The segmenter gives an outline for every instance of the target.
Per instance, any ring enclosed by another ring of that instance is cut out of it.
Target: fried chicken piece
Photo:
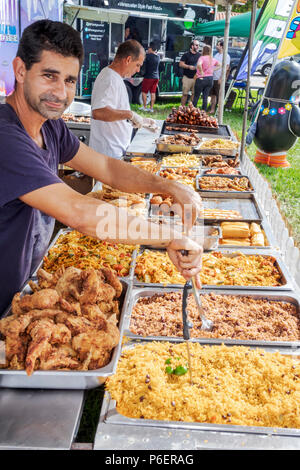
[[[12,300],[11,308],[12,312],[12,314],[16,315],[20,315],[23,314],[23,311],[21,307],[20,306],[21,293],[19,292],[15,294]]]
[[[81,270],[77,268],[73,267],[68,267],[60,277],[59,277],[55,286],[56,291],[58,292],[59,296],[70,302],[74,301],[74,299],[78,301],[80,297],[81,285],[82,281],[81,280]]]
[[[103,268],[102,267],[101,272],[103,275],[106,283],[107,283],[114,288],[116,297],[119,298],[121,294],[123,289],[122,284],[115,273],[110,269],[108,268]]]
[[[87,304],[82,306],[82,315],[84,316],[90,321],[96,325],[97,329],[102,329],[106,330],[107,326],[107,322],[106,317],[97,304],[89,305]]]
[[[41,359],[39,368],[42,370],[73,369],[71,370],[78,369],[82,366],[81,365],[76,357],[76,353],[70,346],[64,347],[66,346],[59,346],[51,351],[47,359]]]
[[[114,301],[110,302],[100,301],[98,304],[99,307],[102,312],[107,316],[113,313],[119,315],[119,305],[118,301]]]
[[[55,324],[52,319],[44,318],[43,319],[37,320],[31,323],[28,331],[32,339],[29,344],[25,361],[25,367],[27,375],[31,376],[34,370],[38,359],[42,360],[46,360],[50,354],[53,348],[49,342],[52,334],[52,329]]]
[[[24,370],[24,361],[21,361],[16,353],[11,359],[9,363],[6,368],[10,369],[11,370]]]
[[[90,331],[86,333],[82,333],[76,336],[72,340],[72,346],[79,354],[81,361],[85,361],[83,367],[90,369],[100,368],[106,365],[109,361],[111,351],[118,343],[120,339],[120,334],[118,328],[112,323],[108,322],[107,327],[107,332],[103,331]]]
[[[98,275],[96,270],[92,269],[85,270],[87,271],[82,271],[81,275],[82,283],[82,291],[80,296],[79,301],[81,305],[88,304],[95,304],[97,300],[98,292],[100,287],[100,283]]]
[[[81,315],[81,310],[80,303],[78,302],[69,302],[61,297],[59,300],[59,302],[61,309],[67,312],[77,315]]]
[[[58,323],[53,326],[50,340],[51,344],[66,344],[71,342],[71,332],[67,327],[67,326],[61,323]]]
[[[14,303],[16,309],[16,303],[18,302],[18,310],[20,310],[24,313],[34,309],[38,309],[40,310],[52,308],[56,305],[59,300],[59,296],[55,289],[44,289],[31,294],[27,294],[22,297],[18,297],[18,301]]]
[[[41,268],[37,271],[38,285],[39,289],[50,288],[55,288],[56,285],[58,280],[63,274],[65,270],[62,266],[56,272],[52,274],[48,272]]]
[[[95,326],[93,323],[83,316],[80,317],[72,315],[63,312],[56,316],[56,321],[60,323],[62,323],[67,326],[67,327],[71,332],[72,336],[75,336],[83,332],[85,332],[91,330],[95,330]]]

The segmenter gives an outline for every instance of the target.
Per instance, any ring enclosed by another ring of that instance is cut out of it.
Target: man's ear
[[[26,73],[26,69],[25,64],[21,58],[19,57],[15,57],[12,63],[16,81],[19,83],[24,83]]]

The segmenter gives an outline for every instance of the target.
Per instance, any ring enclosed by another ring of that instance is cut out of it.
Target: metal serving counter
[[[77,431],[81,416],[84,400],[84,392],[72,390],[27,390],[0,389],[0,450],[28,450],[32,449],[37,450],[69,450],[72,444]]]
[[[117,413],[114,401],[105,393],[98,425],[94,441],[94,450],[199,450],[203,449],[226,450],[280,450],[300,450],[300,429],[289,429],[258,428],[243,426],[228,426],[203,423],[191,423],[163,421],[137,420],[124,417]],[[1,387],[1,370],[0,373],[0,449],[74,449],[74,442],[80,421],[84,402],[84,392],[79,385],[77,390],[18,389],[11,385]],[[157,150],[155,141],[160,134],[164,121],[157,121],[160,130],[155,134],[143,129],[138,130],[127,151],[128,156],[153,156]],[[234,201],[240,204],[242,208],[250,202],[258,213],[243,216],[248,220],[262,223],[270,244],[269,250],[264,251],[266,256],[272,254],[280,258],[280,252],[265,214],[256,200],[255,193]],[[288,281],[287,288],[275,289],[270,295],[292,298],[297,290],[296,284],[285,268],[284,263],[280,260],[282,271]],[[133,302],[133,275],[128,282],[128,289],[123,313],[126,320],[122,328],[128,330],[130,298]],[[299,356],[300,344],[296,342],[286,347],[290,349],[289,354]],[[2,375],[2,380],[19,379],[18,375],[11,371]],[[228,208],[233,209],[232,195],[226,195],[226,199],[220,198],[222,203],[229,203]],[[235,291],[226,285],[227,292],[234,294],[241,294],[243,290]],[[40,372],[32,377],[42,381],[44,373]],[[205,201],[209,206],[215,201],[212,197],[207,197]],[[85,126],[76,123],[76,131],[81,132]],[[219,250],[223,252],[233,251],[219,246]],[[254,250],[240,250],[251,255]],[[269,349],[277,349],[282,344],[277,344],[277,348],[269,345]],[[256,295],[264,295],[257,288]],[[97,379],[97,374],[91,373],[86,375],[96,375],[91,379]],[[242,173],[247,174],[241,165]],[[211,219],[210,223],[217,222]],[[69,373],[65,371],[62,375]]]

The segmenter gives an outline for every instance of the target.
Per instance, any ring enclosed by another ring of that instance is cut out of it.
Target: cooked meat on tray
[[[242,340],[283,341],[300,341],[300,318],[296,305],[290,302],[269,300],[262,298],[256,298],[249,296],[225,295],[211,293],[201,295],[202,304],[205,316],[214,322],[214,329],[210,332],[201,330],[201,321],[193,294],[188,295],[188,311],[189,319],[193,325],[190,331],[191,337],[197,338],[206,337]],[[140,297],[134,306],[131,314],[130,331],[135,334],[143,336],[182,336],[183,332],[182,317],[182,292],[169,292],[164,294],[160,293],[145,297]]]
[[[93,191],[87,194],[87,196],[95,198],[114,205],[118,207],[122,207],[127,209],[130,215],[142,216],[146,214],[147,210],[146,205],[145,194],[136,194],[123,192],[112,188],[106,185],[102,185],[102,190],[97,191]]]
[[[182,342],[175,344],[168,342],[151,342],[123,349],[116,373],[106,381],[106,387],[117,404],[117,411],[123,415],[132,418],[143,419],[194,422],[248,426],[261,426],[275,428],[300,428],[299,404],[300,382],[300,362],[291,357],[282,355],[278,352],[267,352],[262,349],[253,349],[242,346],[203,346],[198,343],[190,343],[191,358],[193,373],[193,385],[191,385],[187,365],[188,361],[186,345]],[[272,428],[271,432],[276,434]]]
[[[86,123],[90,123],[90,117],[86,116],[77,116],[71,113],[65,113],[61,116],[64,121],[68,122],[70,121],[75,122]]]
[[[239,177],[241,178],[236,177],[232,178],[215,176],[204,176],[199,179],[199,188],[202,190],[228,191],[249,191],[253,190],[249,180],[247,177]]]
[[[122,285],[115,274],[107,268],[82,270],[71,267],[65,270],[61,268],[54,274],[50,274],[41,269],[38,273],[38,283],[29,282],[34,292],[23,296],[19,293],[15,294],[12,304],[12,314],[0,320],[0,333],[5,337],[6,351],[6,361],[5,368],[18,370],[25,369],[29,376],[36,370],[84,370],[97,369],[106,365],[110,360],[112,349],[119,343],[120,335],[117,325],[119,316],[119,298],[122,292]]]
[[[197,134],[193,133],[189,135],[188,135],[181,133],[169,136],[168,135],[164,135],[159,139],[159,143],[168,144],[180,145],[195,146],[202,140]]]
[[[218,122],[216,118],[208,115],[205,111],[195,107],[191,103],[187,106],[181,106],[172,108],[172,113],[166,118],[166,123],[176,123],[194,125],[213,128],[218,128]]]
[[[221,155],[201,155],[199,156],[203,163],[203,166],[209,167],[214,168],[212,167],[218,168],[226,166],[235,167],[239,166],[239,159],[238,157],[234,158],[226,158],[226,159]]]

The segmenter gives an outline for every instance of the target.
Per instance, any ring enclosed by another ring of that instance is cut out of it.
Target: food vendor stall
[[[215,323],[212,332],[203,331],[194,300],[188,296],[188,312],[193,325],[190,331],[194,384],[189,384],[186,351],[182,335],[181,305],[184,282],[168,262],[165,250],[112,244],[93,240],[68,228],[62,229],[53,240],[39,269],[12,307],[24,309],[26,304],[22,299],[48,287],[64,265],[67,270],[110,269],[122,290],[114,304],[120,340],[112,349],[107,363],[84,369],[77,363],[72,370],[49,369],[23,370],[3,367],[0,371],[0,420],[5,419],[11,426],[0,426],[0,448],[49,448],[111,450],[283,449],[300,449],[300,428],[296,403],[299,392],[300,304],[299,285],[274,228],[278,216],[266,217],[268,194],[247,158],[240,162],[238,156],[239,144],[228,125],[227,135],[219,134],[218,122],[211,128],[190,123],[170,122],[170,117],[159,123],[160,131],[157,136],[138,130],[124,159],[129,162],[191,186],[202,195],[204,208],[203,216],[195,226],[196,235],[208,242],[203,257],[201,300],[206,316]],[[75,441],[87,389],[95,388],[104,383],[106,388],[94,442],[79,446]],[[167,214],[160,195],[140,195],[132,195],[126,207],[160,223],[180,224],[180,220],[172,210]],[[104,186],[101,191],[92,191],[89,196],[108,201],[121,199],[125,194]],[[182,132],[162,134],[169,124],[180,127]],[[260,398],[243,407],[238,400],[250,400],[251,391]],[[162,136],[176,137],[175,141],[165,141],[163,147],[159,147]],[[195,109],[182,107],[183,116],[193,115]],[[105,276],[106,288],[113,281]],[[131,399],[127,394],[130,379]],[[283,412],[277,410],[280,401]],[[273,214],[269,203],[268,214]],[[83,361],[97,360],[85,357]],[[236,381],[233,390],[232,375]],[[257,421],[252,417],[257,411]]]

